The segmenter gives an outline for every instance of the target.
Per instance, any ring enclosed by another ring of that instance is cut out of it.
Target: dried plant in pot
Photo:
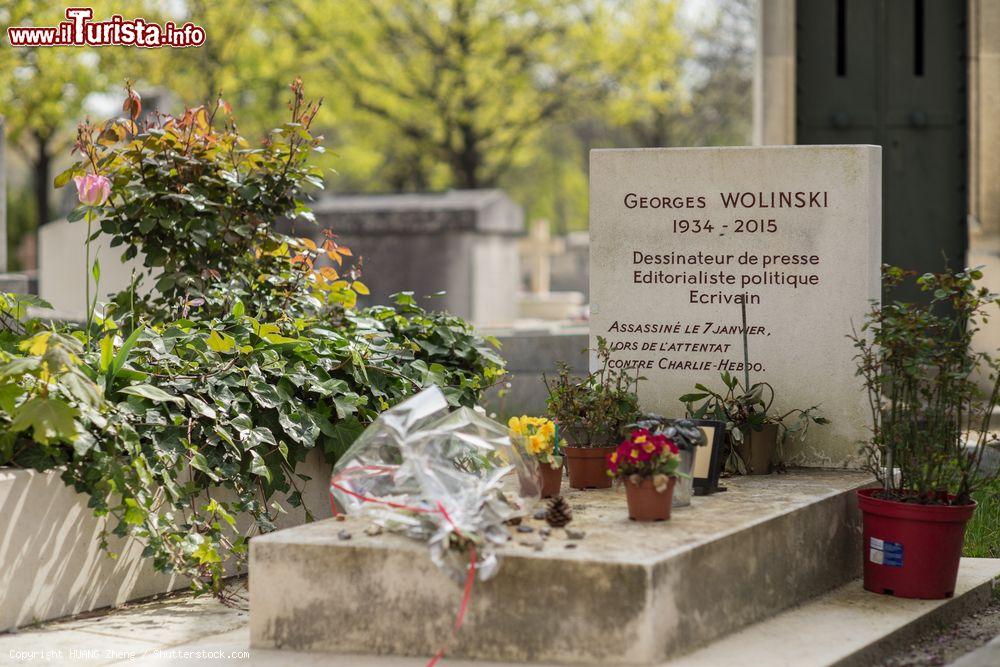
[[[779,446],[793,433],[804,439],[810,424],[828,424],[828,420],[818,414],[819,405],[805,409],[793,409],[777,415],[772,409],[775,395],[773,387],[767,382],[749,383],[748,377],[743,383],[735,376],[723,371],[721,378],[725,390],[720,393],[702,384],[695,384],[696,392],[683,395],[678,399],[686,405],[688,416],[697,419],[713,419],[725,423],[731,466],[736,471],[751,475],[766,475],[772,472]]]
[[[636,422],[628,427],[629,432],[636,429],[645,429],[655,435],[663,435],[679,447],[680,464],[679,469],[681,475],[674,489],[672,507],[682,507],[690,504],[693,493],[693,471],[696,449],[707,444],[707,439],[704,431],[698,424],[688,419],[669,419],[652,413],[644,415]]]
[[[541,498],[550,498],[560,495],[563,469],[563,458],[560,452],[566,441],[559,442],[555,423],[547,418],[524,415],[520,417],[511,417],[508,426],[511,439],[518,442],[533,458],[537,464],[539,476],[541,480]]]
[[[893,302],[884,305],[874,302],[860,331],[853,332],[858,372],[867,391],[873,423],[872,436],[864,446],[868,467],[879,481],[879,488],[859,490],[859,501],[864,519],[864,583],[866,590],[913,598],[946,598],[954,594],[966,525],[977,507],[971,494],[996,480],[997,473],[981,470],[992,415],[1000,393],[1000,361],[990,353],[973,350],[973,337],[999,303],[997,294],[975,284],[983,275],[975,269],[954,273],[925,274],[916,278],[916,284],[928,297],[920,303]],[[883,267],[883,284],[893,288],[916,275],[894,267]]]
[[[671,517],[672,497],[680,471],[681,459],[679,446],[664,435],[651,433],[648,429],[636,429],[607,457],[608,475],[621,481],[626,489],[629,518],[638,521],[667,521]]]
[[[549,394],[547,401],[549,415],[556,423],[560,434],[567,442],[563,450],[569,475],[570,486],[577,489],[596,488],[608,488],[612,482],[606,473],[606,456],[612,452],[626,426],[640,417],[636,388],[640,378],[610,367],[610,352],[604,339],[599,336],[597,352],[601,368],[584,377],[573,377],[564,363],[554,379],[544,377]]]

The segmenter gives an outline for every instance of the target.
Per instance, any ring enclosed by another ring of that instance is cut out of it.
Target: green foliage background
[[[287,80],[301,75],[325,101],[316,125],[335,155],[319,160],[333,191],[439,190],[454,187],[503,187],[525,206],[529,217],[550,219],[556,231],[586,228],[588,149],[605,146],[744,144],[749,140],[754,0],[719,0],[694,22],[680,0],[432,0],[409,2],[386,0],[261,0],[254,2],[187,0],[174,3],[98,0],[90,5],[98,18],[117,13],[155,20],[191,20],[206,28],[207,44],[190,49],[70,48],[24,49],[0,48],[0,115],[6,116],[8,141],[20,165],[10,179],[15,189],[34,190],[30,198],[16,192],[11,197],[11,219],[36,221],[67,212],[50,191],[51,177],[62,168],[74,121],[131,78],[145,98],[157,97],[171,111],[212,101],[219,92],[239,111],[236,119],[244,136],[257,137],[283,118]],[[37,0],[13,0],[0,9],[3,25],[55,25],[65,7]]]

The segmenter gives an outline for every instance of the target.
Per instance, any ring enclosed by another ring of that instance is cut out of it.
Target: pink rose
[[[74,177],[74,182],[78,191],[78,197],[80,202],[85,205],[93,207],[103,205],[109,197],[111,184],[109,179],[102,175],[88,173],[83,176]]]

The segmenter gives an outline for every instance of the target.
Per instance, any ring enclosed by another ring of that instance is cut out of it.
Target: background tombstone
[[[767,381],[775,387],[777,413],[818,404],[832,424],[812,429],[804,443],[789,441],[784,459],[793,465],[858,466],[858,442],[866,437],[870,412],[853,364],[854,349],[846,336],[862,321],[870,300],[879,298],[881,243],[881,148],[874,146],[796,146],[751,148],[597,150],[591,153],[591,345],[602,335],[613,345],[615,363],[635,365],[647,379],[639,391],[645,409],[673,416],[684,413],[678,396],[694,391],[695,382],[720,388],[719,372],[726,369],[743,380],[740,299],[747,301],[750,381]]]
[[[371,296],[363,298],[365,303],[389,303],[391,293],[407,290],[419,297],[445,292],[440,298],[421,302],[432,310],[444,310],[468,319],[479,325],[506,325],[516,318],[520,274],[517,237],[524,233],[523,210],[500,190],[454,190],[443,193],[338,196],[319,200],[313,208],[319,229],[329,228],[363,260],[363,280],[371,290]],[[318,229],[305,226],[299,228],[299,234]]]

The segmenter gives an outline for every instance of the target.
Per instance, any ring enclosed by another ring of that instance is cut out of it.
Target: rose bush
[[[504,375],[494,341],[481,338],[461,318],[424,311],[409,292],[396,295],[394,305],[355,309],[356,294],[367,292],[356,269],[344,266],[354,254],[328,234],[321,243],[276,232],[277,216],[312,217],[303,199],[305,184],[322,185],[306,157],[319,146],[308,130],[318,106],[305,102],[299,81],[292,85],[291,120],[257,148],[238,135],[231,121],[222,130],[212,126],[216,113],[198,107],[177,118],[161,115],[140,125],[138,97],[130,89],[124,108],[129,117],[80,126],[77,148],[83,158],[57,179],[59,185],[75,177],[81,205],[69,219],[101,222],[94,236],[105,234],[131,258],[142,252],[157,289],[143,296],[134,284],[100,309],[87,297],[89,318],[84,331],[27,320],[22,298],[0,294],[0,464],[47,470],[61,466],[63,480],[88,496],[96,514],[110,517],[109,532],[139,538],[157,569],[190,576],[196,590],[223,592],[223,576],[246,561],[248,537],[274,528],[275,517],[285,511],[279,493],[293,506],[301,505],[303,476],[295,467],[314,449],[332,462],[380,412],[427,386],[439,385],[452,405],[474,405],[484,389]],[[251,517],[250,526],[240,529],[237,516]],[[98,263],[90,273],[99,280]]]

